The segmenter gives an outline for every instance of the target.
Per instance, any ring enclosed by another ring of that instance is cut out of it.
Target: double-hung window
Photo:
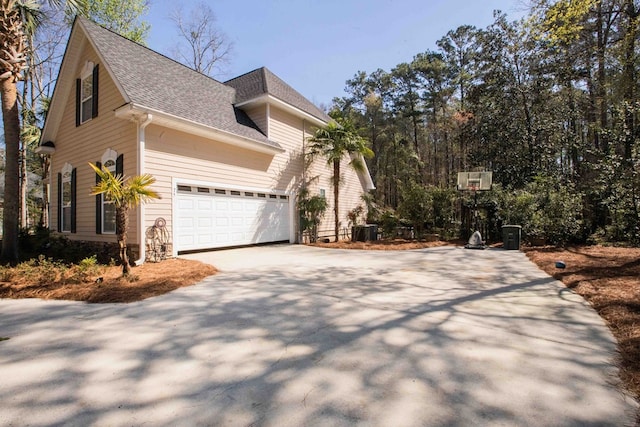
[[[76,82],[76,127],[96,117],[98,113],[98,75],[99,67],[91,62],[87,60],[80,76]]]
[[[96,197],[96,234],[113,234],[117,232],[116,223],[116,209],[114,203],[106,198],[104,194],[98,194]],[[118,154],[117,152],[109,148],[104,153],[100,161],[95,164],[100,168],[107,169],[112,175],[122,175],[123,171],[123,156]],[[96,174],[96,185],[100,180],[99,175]]]
[[[82,89],[81,92],[81,123],[84,123],[92,118],[92,108],[93,104],[92,100],[93,96],[93,78],[92,74],[90,74],[83,78],[81,82]]]
[[[70,164],[66,163],[58,175],[58,231],[75,233],[75,190],[75,170]]]

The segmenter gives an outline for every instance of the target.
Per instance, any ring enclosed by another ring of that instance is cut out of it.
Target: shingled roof
[[[232,79],[225,82],[225,84],[236,89],[236,96],[235,103],[240,104],[257,98],[266,94],[270,95],[293,106],[306,113],[328,123],[332,119],[307,99],[265,67],[263,67]]]
[[[253,140],[271,146],[280,148],[279,144],[269,140],[252,120],[240,109],[233,106],[237,98],[235,89],[187,67],[144,46],[131,41],[84,18],[77,18],[119,85],[127,102],[174,116]]]

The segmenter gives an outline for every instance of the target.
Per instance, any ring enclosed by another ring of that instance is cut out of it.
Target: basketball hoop
[[[470,192],[486,191],[490,190],[492,185],[492,172],[458,172],[457,189],[460,191],[472,191]]]
[[[468,243],[464,248],[473,249],[485,249],[486,247],[479,230],[479,218],[477,204],[478,192],[491,190],[492,182],[492,172],[458,172],[457,189],[460,191],[470,191],[473,195],[473,217],[475,230],[470,238]]]

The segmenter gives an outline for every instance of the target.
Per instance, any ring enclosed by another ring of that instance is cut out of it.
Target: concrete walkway
[[[615,389],[616,371],[611,366],[616,344],[600,318],[578,297],[538,269],[520,252],[495,250],[471,251],[450,247],[404,252],[343,251],[284,245],[188,255],[214,264],[223,272],[192,287],[138,303],[98,305],[32,300],[0,300],[0,337],[11,337],[0,343],[0,425],[156,426],[195,425],[261,426],[631,426],[636,404]]]

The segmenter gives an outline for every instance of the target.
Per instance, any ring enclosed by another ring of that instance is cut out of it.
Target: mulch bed
[[[190,286],[209,276],[214,275],[217,271],[214,267],[195,261],[180,259],[169,259],[158,263],[146,263],[140,266],[132,268],[132,273],[129,278],[121,277],[121,267],[117,266],[103,268],[97,276],[86,282],[76,283],[57,282],[47,283],[30,283],[17,280],[11,283],[5,282],[0,282],[0,298],[10,298],[14,299],[33,298],[84,301],[91,303],[127,303],[142,300],[170,292],[181,287]]]

